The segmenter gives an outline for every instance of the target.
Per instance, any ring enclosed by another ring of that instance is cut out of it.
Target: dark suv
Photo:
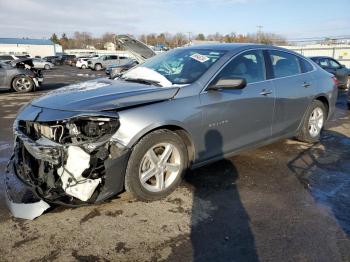
[[[317,64],[325,70],[332,74],[337,78],[338,82],[338,87],[348,88],[350,85],[350,69],[347,68],[336,60],[330,57],[322,56],[316,56],[314,57],[310,57],[310,59],[317,63]]]

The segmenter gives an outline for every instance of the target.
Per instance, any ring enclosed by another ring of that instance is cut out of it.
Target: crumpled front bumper
[[[5,195],[6,203],[10,211],[14,217],[19,218],[32,220],[39,216],[48,209],[50,205],[36,196],[33,192],[31,188],[26,185],[19,179],[14,175],[13,168],[10,161],[7,170],[5,174]]]

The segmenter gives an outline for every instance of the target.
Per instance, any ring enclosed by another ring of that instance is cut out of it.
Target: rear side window
[[[112,60],[118,59],[118,56],[112,55],[111,55],[109,59],[114,59]]]
[[[238,77],[246,79],[247,83],[252,83],[261,81],[265,80],[265,64],[263,55],[262,51],[258,50],[251,50],[253,51],[248,51],[238,56],[228,63],[219,74],[216,79],[223,78],[223,77],[228,78],[233,78]]]
[[[341,65],[336,61],[332,59],[329,59],[329,61],[330,67],[338,69],[341,68]]]
[[[301,73],[301,70],[298,57],[292,54],[286,52],[271,50],[269,50],[269,53],[274,73],[274,77],[277,78],[291,76],[296,75]]]
[[[313,70],[313,67],[309,62],[304,59],[299,57],[299,60],[302,73],[304,73],[309,72]]]
[[[320,58],[318,62],[319,65],[323,67],[328,67],[329,66],[328,63],[328,59],[324,58]]]

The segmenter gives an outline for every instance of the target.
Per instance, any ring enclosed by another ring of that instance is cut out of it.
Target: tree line
[[[163,45],[172,48],[183,46],[188,44],[194,40],[205,41],[217,41],[223,43],[247,42],[252,43],[257,43],[279,45],[287,45],[288,43],[286,39],[282,36],[277,34],[264,32],[257,32],[259,33],[247,34],[235,34],[237,33],[223,34],[219,33],[204,35],[206,34],[201,33],[193,35],[190,33],[179,33],[173,34],[169,33],[149,34],[142,34],[136,38],[150,46]],[[74,32],[69,38],[65,32],[59,38],[56,33],[53,33],[50,39],[54,43],[62,45],[63,49],[87,49],[91,48],[100,49],[104,49],[106,43],[112,42],[116,44],[115,39],[115,34],[108,32],[99,37],[94,37],[90,32]],[[117,44],[117,49],[121,49],[120,48]]]

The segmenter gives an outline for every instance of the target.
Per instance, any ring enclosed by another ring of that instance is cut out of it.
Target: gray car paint
[[[117,132],[111,138],[125,153],[122,161],[118,158],[109,163],[110,166],[120,161],[108,174],[109,179],[118,181],[115,189],[111,183],[108,189],[109,193],[98,199],[102,200],[118,192],[122,189],[125,167],[129,151],[142,136],[155,129],[174,127],[182,129],[188,137],[193,148],[191,158],[193,168],[229,155],[238,153],[246,149],[269,143],[275,140],[295,135],[312,100],[320,96],[327,100],[329,105],[329,117],[333,114],[336,98],[336,89],[329,73],[317,67],[311,72],[294,76],[268,80],[250,84],[241,90],[206,90],[214,76],[233,58],[242,52],[254,49],[275,49],[302,57],[295,53],[281,48],[259,45],[232,44],[200,46],[205,49],[226,50],[226,54],[196,81],[192,84],[180,87],[161,88],[133,83],[107,80],[99,80],[95,83],[103,82],[107,85],[100,89],[84,90],[76,90],[66,89],[35,100],[17,116],[17,120],[26,119],[39,120],[62,119],[81,114],[106,114],[113,110],[120,122],[120,126]],[[213,129],[221,135],[217,137],[211,137],[208,145],[208,135]],[[266,96],[259,94],[265,89],[271,90],[271,94]],[[306,81],[312,83],[307,87],[303,86]],[[118,170],[117,174],[111,171]]]

